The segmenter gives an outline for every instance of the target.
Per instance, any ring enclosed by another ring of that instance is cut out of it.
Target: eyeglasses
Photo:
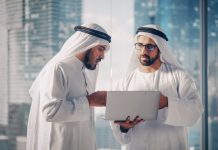
[[[158,46],[157,45],[151,44],[147,44],[143,45],[142,43],[135,43],[135,46],[136,50],[141,50],[145,49],[150,52],[154,50],[156,50],[154,49]]]

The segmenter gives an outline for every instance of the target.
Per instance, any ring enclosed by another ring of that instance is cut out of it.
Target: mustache
[[[142,58],[145,58],[150,59],[150,56],[149,56],[145,54],[139,56]]]
[[[98,61],[96,62],[100,62],[103,58],[99,58],[95,60]]]

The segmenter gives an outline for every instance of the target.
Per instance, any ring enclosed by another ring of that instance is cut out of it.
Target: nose
[[[102,59],[104,59],[105,55],[105,51],[103,51],[100,57]]]
[[[145,47],[142,47],[144,48],[140,50],[140,53],[141,55],[146,54],[148,55],[149,53]]]

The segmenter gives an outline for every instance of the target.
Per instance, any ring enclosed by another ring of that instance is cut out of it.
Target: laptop
[[[158,91],[108,91],[107,94],[106,110],[105,115],[105,120],[126,120],[126,119],[129,115],[131,120],[132,120],[137,116],[145,120],[156,120],[157,118],[159,106],[160,92]]]

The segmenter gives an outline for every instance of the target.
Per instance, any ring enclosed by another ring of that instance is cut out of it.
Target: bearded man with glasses
[[[174,57],[167,44],[168,39],[159,26],[155,25],[147,25],[137,29],[135,39],[135,49],[132,54],[128,68],[128,75],[121,79],[114,90],[127,91],[160,91],[161,95],[160,96],[158,116],[157,120],[144,120],[138,116],[132,121],[129,116],[125,121],[117,121],[111,122],[111,127],[116,138],[121,144],[126,145],[128,150],[188,150],[188,140],[187,136],[188,132],[188,128],[195,124],[201,116],[203,111],[203,108],[199,94],[193,79],[182,67]]]

